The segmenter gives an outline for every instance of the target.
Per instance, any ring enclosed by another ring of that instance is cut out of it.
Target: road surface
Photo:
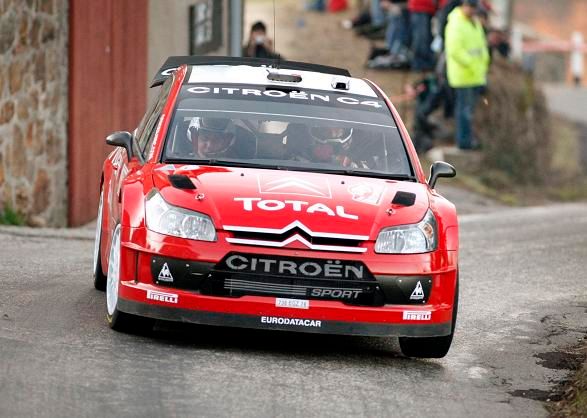
[[[64,233],[59,231],[0,228],[0,417],[65,417],[234,416],[267,417],[283,416],[538,417],[548,415],[544,405],[552,388],[568,375],[570,359],[557,353],[584,337],[587,327],[587,291],[585,265],[587,258],[587,203],[534,208],[507,209],[461,216],[461,307],[454,345],[446,358],[439,360],[414,360],[401,357],[396,339],[328,336],[158,323],[153,333],[141,336],[117,333],[108,328],[105,319],[105,294],[93,289],[91,274],[92,245],[91,232]]]

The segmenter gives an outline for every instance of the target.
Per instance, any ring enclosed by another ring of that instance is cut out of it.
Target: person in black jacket
[[[461,6],[463,0],[452,0],[447,2],[445,6],[437,13],[438,25],[438,34],[442,39],[444,43],[444,36],[449,14],[457,7]]]
[[[275,54],[273,48],[273,42],[267,35],[266,25],[262,21],[257,21],[252,25],[249,38],[247,45],[243,49],[243,57],[270,58],[277,58],[279,54]]]

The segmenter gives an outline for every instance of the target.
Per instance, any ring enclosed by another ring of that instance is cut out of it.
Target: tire
[[[121,250],[120,237],[121,226],[117,224],[112,239],[109,257],[108,270],[106,285],[106,297],[107,313],[106,318],[108,323],[111,328],[117,331],[141,334],[151,331],[154,324],[154,319],[129,314],[118,310],[118,298],[120,267],[120,254]]]
[[[448,352],[451,346],[455,330],[457,318],[459,295],[459,288],[458,273],[454,299],[452,319],[452,329],[450,335],[438,337],[400,337],[399,342],[402,354],[407,357],[424,358],[443,358]]]
[[[100,245],[102,242],[102,209],[104,201],[104,189],[100,193],[100,202],[98,205],[98,216],[96,220],[96,234],[94,242],[94,287],[99,290],[103,291],[106,290],[106,276],[102,270],[102,255],[100,249]]]

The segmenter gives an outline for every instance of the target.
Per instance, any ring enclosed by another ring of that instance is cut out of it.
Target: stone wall
[[[68,0],[0,0],[0,211],[8,206],[24,215],[28,223],[32,225],[65,226],[67,222],[67,129],[68,107]]]

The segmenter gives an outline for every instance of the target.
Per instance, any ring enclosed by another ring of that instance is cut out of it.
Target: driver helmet
[[[236,136],[236,128],[232,120],[227,118],[203,117],[194,117],[190,122],[188,129],[188,137],[191,139],[197,154],[202,157],[213,157],[225,155],[228,150],[234,145]]]
[[[320,161],[330,161],[343,151],[348,151],[352,142],[353,128],[335,127],[320,127],[312,127],[310,130],[310,136],[314,143],[312,153],[315,158]]]

